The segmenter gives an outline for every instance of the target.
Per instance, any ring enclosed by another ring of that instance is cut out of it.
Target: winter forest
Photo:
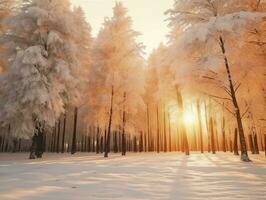
[[[73,4],[71,0],[0,0],[0,180],[0,199],[183,199],[264,199],[266,194],[266,28],[266,0],[173,0],[171,6],[163,12],[169,31],[165,37],[167,42],[157,41],[158,45],[151,53],[147,52],[144,44],[138,40],[139,36],[145,34],[133,28],[134,18],[130,16],[123,1],[114,3],[112,16],[103,18],[101,27],[96,37],[92,35],[93,26],[85,15],[86,10]],[[168,191],[169,181],[178,188]],[[32,180],[36,176],[44,182],[36,183]],[[207,181],[208,172],[213,173]],[[52,181],[53,176],[57,176],[56,181]],[[222,186],[227,193],[220,191]],[[72,178],[66,174],[74,174]],[[208,191],[204,184],[210,187]]]

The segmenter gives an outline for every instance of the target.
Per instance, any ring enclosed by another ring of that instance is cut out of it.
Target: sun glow
[[[184,123],[187,125],[191,125],[195,124],[195,118],[193,114],[194,113],[189,112],[185,112],[184,116],[183,117]]]
[[[179,125],[177,124],[181,123],[182,115],[180,111],[176,105],[174,108],[173,106],[169,113],[170,120],[171,124],[175,125]],[[194,113],[194,112],[191,111],[193,110],[184,110],[183,114],[183,118],[182,122],[183,120],[184,125],[188,126],[192,126],[192,125],[196,124],[196,117]]]

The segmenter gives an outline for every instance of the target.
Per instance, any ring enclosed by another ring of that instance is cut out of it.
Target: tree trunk
[[[205,120],[207,131],[207,137],[208,145],[207,148],[209,154],[210,151],[210,136],[209,125],[208,120],[207,107],[206,102],[204,102],[205,114]]]
[[[264,146],[265,155],[266,157],[266,132],[264,135],[264,142],[265,148]]]
[[[75,154],[77,150],[77,123],[78,113],[78,109],[79,108],[75,107],[74,112],[74,123],[73,132],[72,143],[71,154]]]
[[[254,152],[255,154],[259,154],[259,150],[257,137],[257,133],[255,131],[254,136]]]
[[[96,138],[96,154],[99,154],[100,152],[100,137],[99,139],[100,135],[100,129],[98,125],[97,129]]]
[[[238,150],[238,134],[237,136],[238,132],[237,134],[238,131],[236,127],[235,129],[234,136],[234,155],[239,155]]]
[[[230,92],[232,100],[232,102],[235,108],[235,112],[238,128],[239,136],[240,140],[241,158],[242,161],[249,162],[250,160],[248,156],[247,147],[244,132],[241,115],[240,112],[240,108],[239,108],[236,96],[236,91],[234,87],[232,78],[228,61],[225,50],[224,40],[223,39],[221,35],[220,38],[220,45],[222,52],[224,56],[224,60],[228,78],[230,88]]]
[[[202,123],[201,114],[200,103],[198,99],[197,103],[197,107],[198,121],[199,129],[200,145],[200,149],[201,153],[204,153],[203,142],[203,136]]]
[[[60,117],[58,123],[58,128],[57,141],[57,146],[56,144],[57,148],[57,150],[56,150],[58,154],[60,151],[60,144],[59,146],[60,142],[60,127],[61,129],[60,125],[61,127],[61,122]]]
[[[149,104],[147,104],[146,114],[146,118],[147,126],[146,124],[147,128],[146,126],[147,132],[147,144],[148,152],[151,151],[151,144],[150,129],[150,121],[149,108]]]
[[[91,137],[89,135],[87,139],[88,140],[87,142],[88,144],[87,143],[88,147],[88,152],[91,152]]]
[[[210,126],[209,124],[211,136],[211,149],[213,154],[217,153],[216,152],[215,146],[214,135],[213,119],[211,116],[210,118],[210,122],[209,120]]]
[[[143,145],[144,147],[143,138],[143,134],[141,131],[139,142],[139,152],[143,152]]]
[[[168,112],[168,125],[169,139],[169,152],[173,151],[172,150],[172,142],[171,129],[170,114],[170,112]]]
[[[226,152],[226,144],[225,129],[225,119],[223,115],[223,117],[222,121],[223,119],[222,124],[222,132],[223,142],[222,140],[223,144],[223,148],[222,146],[223,149],[223,152]]]
[[[233,148],[232,139],[231,129],[229,129],[229,142],[230,140],[229,144],[230,152],[232,153],[233,152]]]
[[[160,132],[159,127],[159,112],[158,103],[157,105],[157,111],[156,109],[157,117],[157,153],[160,153],[160,144],[159,141],[160,143],[159,139],[160,140],[159,136]]]
[[[125,156],[126,155],[127,145],[125,132],[126,120],[126,113],[125,109],[126,97],[126,92],[124,92],[123,109],[122,129],[122,149],[121,147],[122,151],[122,156]]]
[[[133,143],[133,150],[135,153],[138,152],[137,149],[137,138],[138,137],[134,136]]]
[[[36,132],[32,138],[32,143],[30,148],[30,152],[29,159],[35,159],[35,155],[37,143],[36,141],[37,139],[37,135]]]
[[[215,128],[215,132],[216,136],[215,134],[216,144],[216,150],[219,151],[220,151],[219,144],[219,139],[217,127],[217,122],[215,118],[214,123]]]
[[[113,107],[113,103],[114,91],[114,87],[112,84],[111,93],[111,100],[110,109],[109,118],[108,129],[106,141],[105,146],[105,152],[104,157],[108,157],[108,154],[110,150],[110,141],[111,133],[112,123]]]
[[[36,150],[35,154],[37,158],[42,158],[43,152],[44,154],[45,146],[45,140],[44,131],[41,127],[38,131],[37,137],[36,140]]]
[[[66,112],[64,115],[63,130],[62,140],[61,149],[61,153],[64,153],[65,149],[65,139],[66,125]]]
[[[166,117],[165,106],[164,108],[164,133],[163,131],[164,135],[164,152],[167,152],[167,142],[166,129]]]
[[[253,153],[251,154],[255,154],[254,147],[252,134],[249,135],[249,139],[250,151]]]
[[[118,153],[118,142],[117,135],[118,135],[116,131],[112,134],[114,135],[113,139],[114,147],[114,153]]]

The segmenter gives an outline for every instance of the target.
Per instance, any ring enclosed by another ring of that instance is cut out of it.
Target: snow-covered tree
[[[237,58],[232,56],[233,52],[238,50],[239,46],[243,43],[242,37],[248,27],[254,25],[262,20],[265,15],[264,13],[244,10],[241,1],[215,0],[180,0],[175,1],[174,8],[168,11],[170,15],[169,20],[172,28],[171,37],[171,48],[172,56],[171,61],[173,68],[177,75],[177,80],[192,80],[186,77],[192,71],[197,71],[198,77],[202,79],[207,78],[210,80],[214,80],[220,85],[216,89],[222,88],[229,97],[222,98],[230,101],[233,108],[232,112],[236,118],[240,138],[241,148],[241,159],[244,161],[249,161],[243,127],[242,116],[240,109],[239,102],[236,95],[238,88],[238,84],[235,77],[239,74],[234,73]],[[178,73],[183,75],[183,77],[178,77]],[[180,62],[181,58],[183,60],[182,65]]]
[[[0,0],[0,38],[1,43],[0,52],[1,53],[0,60],[0,72],[1,72],[5,70],[8,64],[6,57],[4,56],[5,54],[5,50],[2,45],[2,43],[6,34],[8,31],[8,27],[7,22],[8,20],[14,12],[15,9],[13,8],[15,7],[14,0]]]
[[[112,18],[106,18],[103,27],[100,31],[94,45],[94,54],[96,62],[95,61],[93,72],[91,73],[92,79],[90,84],[95,85],[96,93],[92,96],[97,99],[98,107],[101,112],[97,114],[99,118],[104,119],[104,127],[107,127],[107,141],[106,156],[108,155],[109,143],[112,127],[119,129],[125,130],[125,126],[134,128],[134,124],[133,116],[137,113],[138,109],[137,108],[142,105],[142,101],[141,97],[143,81],[143,70],[142,45],[137,43],[136,38],[139,34],[132,29],[132,22],[131,18],[127,16],[127,10],[121,3],[117,3],[113,9],[114,13]]]
[[[81,83],[86,75],[87,70],[85,65],[88,51],[90,47],[90,28],[86,22],[81,9],[72,9],[69,1],[49,0],[33,0],[25,3],[17,15],[10,20],[10,31],[7,39],[6,46],[9,50],[12,63],[7,72],[1,79],[1,108],[0,119],[3,126],[11,125],[11,131],[15,136],[24,137],[31,137],[35,131],[41,127],[53,127],[60,115],[65,112],[66,105],[78,105],[81,94]]]

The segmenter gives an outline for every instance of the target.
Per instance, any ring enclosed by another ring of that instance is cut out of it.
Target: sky
[[[167,9],[171,8],[173,4],[173,0],[120,0],[128,10],[128,15],[132,17],[133,21],[133,29],[141,34],[137,41],[143,43],[146,47],[145,51],[147,56],[151,53],[153,49],[157,48],[161,42],[167,43],[167,39],[166,35],[168,34],[169,30],[167,26],[167,21],[165,21],[167,17],[163,14]],[[97,36],[98,32],[102,26],[105,17],[112,17],[112,8],[114,7],[116,0],[71,0],[74,5],[78,5],[82,7],[86,15],[87,20],[90,24],[92,28],[92,32],[93,36]]]

